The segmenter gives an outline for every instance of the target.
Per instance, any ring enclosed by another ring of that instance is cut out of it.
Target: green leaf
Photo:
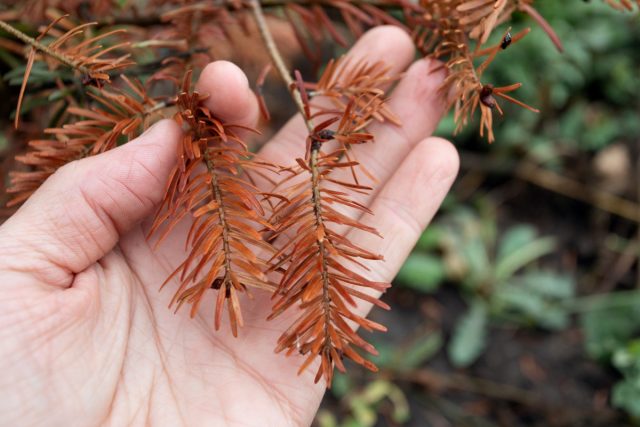
[[[2,49],[0,49],[0,60],[9,66],[9,68],[13,69],[19,67],[21,64],[21,62],[9,52]]]
[[[335,416],[331,412],[326,409],[321,409],[316,416],[316,421],[319,427],[338,427],[339,425],[337,420]]]
[[[497,259],[500,260],[504,258],[513,252],[517,251],[521,247],[526,245],[537,237],[537,232],[534,226],[526,224],[521,224],[513,227],[504,232],[499,244],[497,252]]]
[[[423,293],[433,293],[444,279],[446,275],[445,267],[440,259],[431,255],[419,253],[415,253],[410,255],[401,269],[396,279],[400,283],[407,287]]]
[[[542,271],[530,271],[523,275],[515,277],[504,283],[498,292],[494,293],[492,303],[492,309],[500,315],[515,315],[515,320],[524,324],[532,324],[551,329],[561,329],[567,327],[569,323],[569,308],[574,296],[574,282],[571,276]]]
[[[371,344],[373,344],[379,354],[371,357],[371,361],[378,366],[383,367],[388,367],[393,365],[397,347],[393,345],[388,341],[382,339],[374,335],[374,336],[371,340]]]
[[[397,385],[393,384],[389,392],[388,396],[393,405],[392,418],[394,422],[399,424],[403,424],[409,421],[411,416],[410,411],[409,404],[405,395],[401,389]]]
[[[497,260],[495,270],[495,277],[498,284],[509,278],[520,269],[541,257],[554,251],[556,247],[555,239],[551,237],[546,237],[530,241],[506,254],[502,258]]]
[[[9,147],[9,141],[6,135],[2,133],[1,135],[0,133],[0,153]]]
[[[342,422],[341,427],[365,427],[358,421],[351,417],[347,417],[347,419]]]
[[[415,250],[424,251],[430,251],[435,249],[439,247],[445,231],[442,227],[437,224],[431,225],[423,232],[415,246]]]
[[[612,360],[612,364],[619,370],[624,373],[634,375],[640,373],[640,340],[635,339],[627,343],[626,347],[617,349],[613,355]]]
[[[531,271],[519,277],[518,282],[531,291],[547,298],[551,298],[561,300],[571,299],[575,294],[575,280],[571,275],[554,273],[549,271]]]
[[[368,385],[362,393],[354,399],[366,406],[372,409],[376,408],[385,397],[390,400],[393,408],[392,417],[397,423],[403,423],[407,421],[410,415],[408,403],[406,397],[400,388],[392,382],[385,380],[376,380]],[[371,419],[367,419],[363,421],[371,421]]]
[[[620,382],[614,385],[612,392],[612,405],[624,410],[636,418],[640,418],[640,377],[633,377]]]
[[[528,325],[533,324],[550,329],[562,329],[567,327],[569,323],[569,316],[567,311],[560,301],[545,299],[543,296],[514,283],[506,285],[498,292],[494,296],[492,303],[492,308],[498,310],[498,314],[508,314],[517,315],[515,320]]]
[[[50,83],[55,82],[56,78],[64,77],[64,70],[59,73],[49,70],[44,64],[36,62],[33,67],[30,74],[29,81],[30,84]],[[13,69],[7,73],[4,78],[9,81],[10,85],[20,86],[22,84],[26,67],[22,65],[21,67]]]
[[[587,351],[591,357],[608,362],[610,357],[616,350],[624,345],[634,334],[640,330],[640,298],[635,298],[629,297],[629,302],[638,301],[634,304],[626,306],[613,306],[609,308],[597,308],[582,314],[581,321],[585,336],[585,343]]]
[[[47,99],[52,102],[60,100],[68,96],[73,94],[73,90],[68,88],[63,89],[65,90],[55,90],[50,93]]]
[[[331,390],[332,394],[337,398],[341,398],[347,395],[352,389],[352,385],[351,380],[349,376],[340,372],[336,370],[335,374],[333,378]]]
[[[482,353],[486,345],[488,322],[488,317],[487,308],[484,302],[480,300],[474,300],[470,308],[458,322],[455,329],[454,334],[448,348],[449,357],[454,366],[459,367],[465,367],[471,365]]]
[[[435,356],[442,346],[443,342],[442,334],[439,331],[434,333],[431,333],[426,337],[420,339],[400,355],[399,369],[412,369],[420,366],[430,359]]]
[[[537,295],[531,293],[525,289],[523,289],[514,284],[510,283],[503,287],[500,291],[495,294],[492,303],[501,311],[516,311],[525,314],[536,316],[544,310],[544,301]]]
[[[467,263],[469,280],[474,284],[482,282],[488,273],[491,265],[485,244],[480,238],[476,238],[467,242],[461,249],[462,254]]]
[[[23,104],[21,110],[22,113],[26,113],[31,111],[36,108],[46,106],[50,106],[51,102],[45,98],[40,97],[36,96],[25,96]],[[15,110],[11,115],[12,118],[15,117]]]
[[[353,424],[362,427],[370,427],[374,426],[378,418],[376,411],[372,408],[364,401],[358,397],[351,400],[351,408],[354,420],[357,424]]]

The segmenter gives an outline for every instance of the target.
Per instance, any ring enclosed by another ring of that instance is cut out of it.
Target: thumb
[[[158,123],[137,139],[121,147],[99,155],[70,163],[61,168],[44,183],[21,208],[18,212],[0,227],[0,262],[10,268],[32,273],[51,284],[64,287],[70,285],[74,274],[81,272],[108,253],[116,244],[122,234],[151,213],[163,196],[167,178],[175,162],[175,155],[180,137],[180,127],[169,119]]]

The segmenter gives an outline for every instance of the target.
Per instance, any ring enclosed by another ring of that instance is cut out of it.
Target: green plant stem
[[[1,28],[18,39],[29,45],[35,49],[55,59],[61,63],[73,68],[86,75],[90,75],[90,70],[68,57],[52,49],[10,25],[0,19],[0,28]]]

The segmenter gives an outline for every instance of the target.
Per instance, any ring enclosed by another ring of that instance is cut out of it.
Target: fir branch
[[[286,178],[277,186],[284,199],[274,208],[273,221],[276,236],[281,236],[290,229],[295,235],[286,237],[284,245],[272,259],[272,270],[284,270],[276,295],[276,300],[269,318],[273,319],[292,307],[300,306],[302,313],[279,339],[276,351],[291,354],[296,350],[307,357],[298,370],[301,374],[315,359],[320,358],[320,365],[315,377],[315,383],[324,377],[327,387],[331,386],[334,367],[344,372],[343,356],[371,370],[376,370],[375,365],[362,357],[354,347],[376,355],[375,348],[358,336],[348,320],[368,330],[385,331],[384,327],[354,313],[357,299],[388,309],[384,303],[356,288],[368,288],[383,292],[389,285],[370,281],[352,270],[353,265],[366,269],[360,259],[381,260],[382,257],[357,246],[334,230],[335,225],[342,225],[365,232],[377,234],[375,230],[334,209],[336,205],[355,211],[356,215],[371,213],[368,208],[350,199],[352,193],[366,194],[372,189],[358,184],[354,174],[354,183],[333,179],[333,173],[340,170],[357,168],[359,164],[346,155],[350,145],[373,141],[373,135],[366,133],[363,128],[383,110],[383,103],[376,98],[365,103],[360,100],[369,97],[373,89],[368,85],[349,86],[349,92],[359,89],[359,93],[348,93],[358,98],[350,101],[345,108],[312,110],[305,85],[324,90],[337,90],[331,82],[340,75],[345,76],[345,83],[371,78],[375,81],[387,81],[382,75],[365,77],[367,71],[376,70],[380,65],[371,66],[364,64],[352,70],[342,68],[338,71],[332,66],[328,68],[318,84],[309,85],[302,82],[298,75],[295,83],[304,103],[304,110],[309,117],[321,116],[328,117],[313,129],[307,139],[308,155],[306,159],[297,159],[298,167],[293,170],[293,177],[306,176],[308,180],[298,181],[285,187],[292,177]],[[332,141],[338,142],[339,148],[325,153],[322,146]],[[335,124],[335,131],[329,128]]]
[[[273,287],[264,274],[267,265],[256,252],[271,253],[272,247],[264,242],[256,227],[270,229],[271,225],[262,218],[265,214],[258,199],[260,193],[245,174],[235,173],[242,171],[258,172],[272,168],[269,164],[256,161],[249,152],[246,145],[234,130],[234,126],[226,124],[214,116],[203,103],[204,97],[190,90],[191,71],[183,79],[182,90],[177,101],[179,109],[174,118],[187,128],[183,135],[177,164],[171,174],[167,186],[167,191],[148,235],[157,235],[157,245],[161,243],[181,220],[192,216],[193,221],[185,241],[185,247],[189,249],[186,258],[165,281],[161,288],[176,278],[180,281],[169,306],[176,305],[176,311],[186,303],[191,304],[190,316],[195,315],[206,291],[213,289],[217,291],[214,326],[217,331],[221,326],[223,307],[227,304],[233,336],[237,336],[239,327],[243,325],[239,294],[249,292],[249,287],[272,291]],[[202,166],[206,166],[206,173],[201,171]]]
[[[213,197],[218,207],[217,211],[222,237],[222,248],[224,268],[224,274],[222,281],[226,283],[231,283],[231,274],[232,270],[231,261],[232,252],[229,243],[229,236],[230,228],[227,219],[227,214],[221,188],[220,189],[219,180],[211,153],[211,148],[207,147],[204,154],[205,163],[207,167],[208,172],[211,177],[211,181],[210,186]],[[221,306],[216,310],[215,321],[215,326],[216,330],[220,328],[221,314]],[[233,316],[241,321],[237,322],[239,326],[243,326],[242,319],[239,312]],[[237,327],[232,323],[233,336],[237,336]],[[224,287],[217,292],[226,292]]]
[[[31,37],[5,22],[0,19],[0,28],[39,51],[47,55],[61,63],[86,75],[90,75],[90,70],[86,67],[79,64],[79,61],[69,57],[45,45],[39,41]]]
[[[324,238],[318,237],[317,241],[318,249],[318,254],[320,258],[322,289],[322,300],[324,319],[323,333],[326,338],[320,354],[330,354],[332,347],[331,336],[329,329],[331,322],[331,297],[329,291],[330,287],[328,265],[327,259],[328,255],[325,246]],[[318,157],[320,152],[321,141],[313,141],[311,147],[311,152],[309,166],[311,170],[311,181],[313,209],[316,222],[316,234],[319,236],[325,234],[325,226],[323,221],[322,208],[322,202],[320,188],[320,172],[318,164]],[[324,372],[325,376],[329,385],[331,384],[331,375]]]
[[[64,164],[107,151],[117,146],[118,140],[123,136],[128,140],[135,138],[147,127],[147,119],[176,103],[172,98],[157,102],[147,97],[143,87],[140,83],[122,76],[122,80],[129,91],[115,89],[111,90],[94,88],[89,94],[94,103],[93,107],[81,108],[68,106],[67,113],[72,122],[59,127],[45,129],[44,133],[55,138],[29,141],[29,150],[24,154],[16,157],[19,162],[34,169],[30,171],[10,173],[11,185],[7,192],[14,195],[8,205],[13,206],[23,202],[50,176]]]

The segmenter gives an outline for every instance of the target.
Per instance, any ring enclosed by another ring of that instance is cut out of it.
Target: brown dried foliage
[[[605,0],[606,3],[610,6],[618,10],[625,10],[632,11],[634,7],[634,4],[640,7],[640,0]]]
[[[322,97],[322,99],[329,99],[334,108],[324,108],[320,105],[314,104],[315,109],[326,112],[346,111],[348,104],[352,102],[356,103],[355,108],[362,111],[371,111],[372,117],[379,121],[388,121],[397,125],[402,124],[385,103],[385,92],[380,88],[393,82],[398,77],[390,75],[389,71],[390,67],[383,62],[369,63],[363,60],[353,64],[343,58],[336,60],[330,60],[326,65],[322,75],[317,83],[307,83],[303,86],[310,92],[309,97]]]
[[[94,17],[104,16],[112,12],[116,5],[116,0],[92,0],[90,3],[85,0],[3,0],[5,5],[17,8],[22,20],[39,24],[51,18],[52,11],[58,11],[64,14],[69,14],[80,17],[84,17],[88,14]]]
[[[21,107],[32,68],[38,59],[43,62],[52,73],[62,67],[70,68],[78,74],[78,81],[85,90],[84,96],[89,100],[86,106],[79,106],[71,95],[65,97],[64,123],[60,126],[45,129],[43,133],[53,135],[53,139],[39,139],[28,142],[29,151],[15,158],[24,165],[30,167],[29,171],[10,172],[11,185],[6,191],[14,195],[8,203],[9,207],[16,205],[27,199],[49,176],[66,163],[106,151],[134,138],[145,129],[150,117],[158,110],[158,103],[149,98],[141,83],[135,79],[130,79],[123,75],[119,80],[121,87],[112,86],[112,73],[123,70],[134,64],[126,51],[129,43],[118,41],[104,48],[103,43],[114,36],[122,36],[123,30],[106,31],[96,35],[90,34],[94,23],[74,25],[64,16],[60,16],[42,30],[37,38],[33,40],[37,43],[30,46],[16,113],[15,124],[18,128]],[[62,93],[67,86],[62,78],[55,78],[55,85]]]
[[[177,164],[170,176],[165,197],[149,234],[158,234],[158,245],[185,217],[193,219],[185,244],[189,254],[162,286],[177,278],[180,284],[170,304],[178,309],[185,303],[191,304],[190,316],[195,316],[206,290],[217,289],[217,299],[214,318],[215,330],[220,328],[223,309],[226,302],[233,336],[237,335],[239,326],[243,324],[239,294],[248,293],[250,287],[274,291],[266,276],[267,264],[256,254],[272,252],[271,246],[264,242],[260,230],[272,228],[264,218],[265,212],[260,202],[261,194],[247,176],[247,172],[260,173],[275,167],[256,160],[249,152],[238,132],[247,129],[222,122],[203,105],[203,95],[190,91],[191,73],[187,73],[177,103],[179,111],[174,118],[186,128],[180,145]]]
[[[509,20],[515,11],[527,13],[549,36],[558,49],[562,48],[561,42],[549,24],[535,9],[533,0],[391,0],[263,0],[263,7],[277,11],[287,19],[303,52],[315,65],[320,66],[322,47],[327,40],[345,46],[349,43],[349,33],[357,37],[367,28],[384,24],[396,25],[405,28],[414,36],[417,46],[423,54],[443,60],[451,73],[442,92],[451,98],[451,105],[455,108],[458,130],[467,125],[477,110],[480,110],[480,132],[493,142],[493,102],[484,105],[482,93],[493,90],[495,94],[505,93],[492,88],[491,82],[482,82],[482,70],[477,65],[483,58],[477,52],[486,50],[485,46],[497,26]],[[200,69],[213,58],[211,42],[234,44],[229,27],[242,27],[246,33],[251,30],[247,12],[248,2],[240,0],[151,0],[147,8],[151,15],[141,13],[132,6],[122,8],[113,20],[154,27],[152,47],[172,50],[175,54],[164,57],[149,81],[170,80],[178,87],[188,69]],[[21,7],[26,11],[33,11],[35,6],[49,17],[56,15],[50,10],[66,11],[77,15],[97,17],[113,3],[109,0],[97,1],[87,10],[78,2],[68,2],[63,5],[57,0],[30,0]],[[602,0],[613,7],[620,10],[632,10],[639,0]],[[511,102],[515,99],[510,97],[502,97]],[[508,84],[504,89],[516,87]],[[535,111],[521,103],[515,103]]]
[[[495,57],[525,37],[529,28],[512,35],[510,28],[492,37],[500,25],[509,21],[514,12],[527,13],[561,51],[562,43],[546,20],[535,10],[535,0],[281,0],[150,0],[142,8],[132,2],[59,0],[9,1],[0,6],[0,27],[14,37],[0,39],[0,49],[26,57],[26,68],[18,104],[18,118],[31,72],[39,60],[54,77],[50,87],[41,88],[40,96],[57,91],[64,113],[43,132],[52,138],[30,141],[27,153],[16,158],[30,170],[11,173],[11,206],[26,200],[56,169],[73,160],[104,152],[139,135],[157,117],[173,116],[185,129],[166,191],[150,233],[161,243],[181,221],[192,221],[185,243],[186,256],[162,286],[178,281],[170,306],[191,305],[190,315],[194,316],[208,291],[216,294],[213,326],[220,329],[225,305],[233,335],[243,323],[240,299],[254,288],[273,293],[274,303],[270,319],[290,312],[296,319],[279,339],[276,350],[288,354],[297,352],[306,356],[301,372],[320,358],[315,378],[331,385],[334,366],[343,371],[345,357],[373,371],[377,368],[361,355],[362,351],[375,354],[375,349],[355,332],[357,327],[381,331],[386,328],[361,316],[363,302],[389,308],[374,296],[390,285],[366,279],[368,268],[382,257],[358,246],[342,232],[377,233],[362,222],[371,212],[352,196],[373,190],[358,178],[361,173],[376,181],[354,156],[351,147],[374,140],[366,127],[374,120],[401,125],[387,105],[381,87],[393,82],[384,63],[329,61],[317,83],[304,82],[299,72],[291,88],[310,129],[304,158],[295,159],[295,166],[283,169],[261,161],[250,153],[242,137],[249,129],[219,120],[205,105],[205,98],[191,89],[192,77],[216,56],[213,44],[237,45],[237,34],[257,33],[251,11],[264,9],[273,12],[272,21],[283,17],[306,57],[317,69],[321,64],[323,46],[328,42],[344,46],[368,28],[389,23],[409,31],[420,54],[441,60],[448,73],[441,91],[454,109],[458,130],[467,125],[479,109],[481,134],[493,141],[494,110],[502,115],[501,99],[537,112],[510,95],[521,83],[496,88],[482,76]],[[253,178],[268,173],[279,172],[284,177],[269,194],[260,192]],[[618,10],[634,10],[640,0],[602,0]],[[33,39],[5,22],[18,21],[32,26]],[[264,87],[268,70],[260,64],[259,91]],[[275,61],[278,72],[291,82],[283,61]],[[170,96],[156,100],[152,93],[171,90]],[[350,178],[336,178],[336,171],[350,170]],[[263,116],[268,117],[266,102],[260,97]],[[132,30],[126,37],[119,26],[126,25]],[[27,52],[13,38],[26,43]],[[138,50],[129,50],[129,38]],[[131,78],[114,75],[126,71]],[[269,280],[280,275],[277,285]]]
[[[236,11],[240,10],[240,2],[227,1],[227,7],[208,2],[168,2],[163,0],[152,2],[158,7],[174,4],[174,6],[160,15],[160,20],[165,24],[160,32],[155,35],[156,47],[162,48],[173,47],[176,51],[183,52],[192,51],[189,55],[180,57],[176,56],[166,58],[160,68],[150,77],[149,82],[164,80],[172,81],[178,88],[187,71],[193,69],[201,69],[213,59],[210,49],[211,40],[230,43],[228,27],[239,24],[238,18],[226,8],[229,7]]]
[[[458,130],[466,126],[476,110],[480,109],[480,136],[486,134],[489,142],[494,141],[493,126],[493,110],[497,108],[502,113],[494,97],[496,95],[534,111],[538,111],[504,94],[518,88],[519,84],[510,85],[502,88],[495,88],[491,85],[482,82],[481,78],[484,71],[499,52],[514,44],[527,34],[527,29],[514,36],[508,30],[503,36],[500,42],[489,48],[482,48],[496,26],[508,20],[516,9],[527,11],[534,10],[529,6],[530,0],[476,0],[470,1],[452,0],[444,2],[433,2],[425,1],[419,2],[427,12],[418,19],[415,31],[418,47],[426,54],[444,61],[449,73],[442,88],[443,95],[448,96],[455,110],[455,119]],[[553,41],[557,39],[554,33],[548,31]],[[475,39],[475,48],[470,41]],[[542,27],[548,30],[548,24]],[[539,21],[546,24],[545,20]]]
[[[321,46],[327,34],[336,43],[342,46],[348,46],[348,40],[344,32],[338,29],[329,15],[330,10],[336,11],[349,31],[357,37],[361,36],[365,29],[384,24],[395,25],[402,25],[399,21],[375,4],[367,2],[356,2],[341,0],[335,1],[319,1],[308,4],[298,4],[294,2],[285,2],[284,12],[291,24],[298,42],[305,55],[317,65],[321,60]],[[392,0],[387,3],[391,6],[402,6],[406,2]]]
[[[377,234],[376,230],[353,218],[373,213],[366,207],[350,198],[353,193],[367,194],[372,188],[359,184],[355,178],[353,182],[339,180],[334,177],[336,171],[359,167],[358,162],[346,158],[348,147],[373,141],[373,135],[366,131],[366,126],[386,109],[376,86],[364,85],[352,93],[350,102],[341,109],[332,111],[324,109],[313,111],[303,84],[298,80],[297,89],[301,92],[306,107],[308,120],[322,116],[325,120],[314,128],[307,140],[308,156],[296,159],[298,165],[277,187],[279,193],[285,197],[274,209],[273,218],[275,237],[285,236],[285,242],[274,256],[272,269],[283,271],[270,319],[292,309],[302,310],[296,320],[279,339],[276,352],[286,351],[287,356],[295,352],[308,356],[298,372],[304,371],[318,356],[321,361],[315,377],[317,383],[323,376],[327,385],[331,385],[334,366],[344,372],[343,357],[348,358],[372,371],[378,370],[375,365],[360,355],[358,349],[376,355],[375,348],[356,333],[355,327],[383,331],[385,327],[357,314],[358,301],[365,301],[383,308],[389,307],[369,293],[372,290],[380,292],[388,288],[390,284],[371,281],[353,270],[357,268],[369,271],[363,260],[376,261],[383,257],[356,245],[338,229],[346,227],[361,232]],[[324,96],[331,93],[328,88],[335,87],[339,80],[346,86],[355,81],[363,82],[372,77],[366,71],[385,69],[380,64],[368,65],[359,64],[338,78],[333,65],[328,68],[320,82],[311,86]],[[387,81],[388,77],[378,74],[370,83]],[[331,97],[338,102],[344,96],[342,92]]]
[[[6,191],[14,195],[8,205],[13,206],[24,201],[54,172],[69,162],[110,150],[120,143],[132,140],[148,127],[155,113],[165,105],[147,97],[141,84],[122,76],[123,89],[94,89],[87,92],[87,96],[93,101],[93,106],[86,108],[72,106],[65,109],[71,122],[60,127],[44,129],[44,133],[54,138],[29,141],[29,152],[15,157],[18,161],[32,169],[28,171],[16,171],[10,173],[11,187]]]
[[[41,48],[35,44],[30,47],[22,85],[19,96],[15,122],[15,128],[19,126],[19,118],[24,95],[33,66],[40,54],[42,61],[46,63],[49,69],[53,71],[62,65],[68,66],[82,74],[83,83],[97,86],[101,86],[110,81],[110,73],[127,67],[133,64],[129,59],[128,52],[114,58],[111,54],[128,46],[127,42],[117,43],[106,48],[99,44],[106,39],[123,32],[119,30],[109,31],[95,36],[85,37],[86,32],[95,24],[91,23],[66,28],[62,27],[65,16],[56,19],[40,32],[34,43],[40,43]],[[43,39],[49,34],[53,35],[53,40],[46,44],[42,43]]]

